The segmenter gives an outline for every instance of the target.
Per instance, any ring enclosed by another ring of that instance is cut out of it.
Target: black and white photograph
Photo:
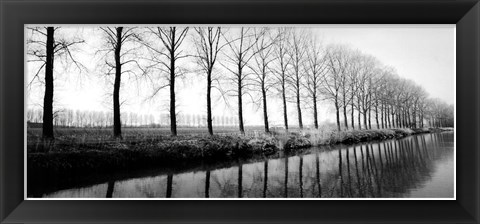
[[[456,66],[455,25],[239,25],[217,24],[196,25],[160,24],[100,24],[96,25],[68,24],[25,24],[24,30],[25,192],[27,200],[72,199],[196,199],[200,200],[239,199],[271,200],[275,199],[344,200],[366,199],[377,200],[456,200],[455,98]]]

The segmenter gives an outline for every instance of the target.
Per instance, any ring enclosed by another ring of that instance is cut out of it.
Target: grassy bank
[[[130,141],[123,141],[104,143],[89,143],[73,145],[70,144],[58,143],[48,146],[37,144],[29,151],[38,151],[28,153],[28,170],[34,172],[41,170],[53,172],[64,171],[70,173],[101,171],[153,166],[178,166],[184,163],[197,163],[230,160],[231,159],[249,157],[255,155],[268,155],[276,152],[277,147],[273,137],[260,139],[249,139],[244,137],[224,136],[200,137],[180,136],[175,138],[171,137],[160,138],[152,140]]]
[[[422,129],[384,129],[380,130],[355,130],[336,132],[332,132],[317,130],[307,130],[300,132],[285,133],[259,134],[243,136],[233,135],[218,135],[212,136],[190,135],[173,137],[163,136],[152,138],[129,139],[117,141],[85,142],[74,142],[57,140],[53,143],[45,144],[41,142],[27,144],[28,155],[27,164],[29,184],[54,178],[62,181],[62,177],[69,178],[95,173],[106,173],[123,170],[130,170],[153,167],[178,168],[189,168],[201,165],[205,163],[210,164],[230,162],[256,157],[278,156],[278,153],[294,153],[313,146],[332,144],[350,144],[378,140],[401,138],[413,134],[430,132],[436,130]]]

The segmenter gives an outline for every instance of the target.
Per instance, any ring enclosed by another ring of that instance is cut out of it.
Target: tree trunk
[[[385,128],[388,128],[390,123],[389,122],[388,106],[389,105],[384,105],[384,114],[385,124]]]
[[[385,111],[385,108],[383,103],[381,106],[381,120],[382,126],[381,124],[382,129],[385,129],[385,122],[386,124],[384,115]]]
[[[285,166],[284,175],[284,198],[287,198],[288,196],[288,170],[289,172],[288,167],[288,163],[289,161],[287,156],[285,159],[284,157],[284,168]]]
[[[344,89],[343,100],[343,106],[344,122],[346,130],[348,130],[348,126],[347,111],[347,104],[345,95],[345,91]]]
[[[400,110],[400,115],[399,113],[400,120],[399,118],[400,123],[400,127],[403,128],[404,128],[404,114],[403,110]]]
[[[315,129],[318,129],[318,117],[317,104],[317,100],[316,96],[313,96],[313,111],[314,121],[314,125]]]
[[[209,69],[207,75],[207,121],[208,131],[210,135],[213,135],[212,116],[211,101],[211,75],[212,71],[213,70]]]
[[[404,113],[402,109],[400,109],[399,117],[400,125],[401,128],[404,128]]]
[[[391,128],[392,128],[392,124],[390,116],[390,109],[388,105],[386,107],[386,120],[388,124],[388,127]]]
[[[377,126],[377,129],[380,129],[380,125],[378,117],[378,104],[376,104],[375,107],[375,118]]]
[[[297,81],[297,91],[296,96],[297,106],[298,116],[299,128],[302,129],[303,129],[302,115],[301,111],[300,98],[300,84],[298,78]]]
[[[363,112],[364,125],[365,129],[368,129],[367,120],[367,114],[368,110],[364,109]]]
[[[173,174],[169,174],[168,176],[167,174],[167,185],[166,198],[171,198],[172,194],[172,186],[173,178]]]
[[[337,127],[338,131],[341,131],[340,118],[339,106],[337,100],[335,100],[336,115]]]
[[[421,112],[420,117],[420,122],[421,128],[424,128],[424,117],[423,112]]]
[[[401,122],[402,124],[401,117],[401,110],[399,109],[397,109],[396,116],[397,123],[397,127],[400,128],[402,127]]]
[[[299,188],[300,198],[303,198],[303,158],[304,157],[300,156],[299,161]]]
[[[265,133],[269,133],[269,128],[268,117],[267,99],[265,87],[262,86],[262,91],[263,107],[264,123]]]
[[[400,126],[400,122],[399,118],[400,112],[398,108],[397,106],[396,113],[394,114],[396,123],[395,123],[397,128],[398,128],[402,127]]]
[[[352,98],[351,109],[351,119],[352,129],[355,129],[354,118],[354,109],[353,100]]]
[[[238,72],[239,70],[238,79],[238,107],[239,125],[239,130],[242,135],[244,135],[245,134],[243,120],[243,114],[242,95],[242,78],[241,80],[242,72],[241,66],[242,65],[238,64]]]
[[[107,188],[106,198],[112,198],[114,189],[114,186],[115,182],[113,181],[108,181]]]
[[[408,110],[406,111],[407,117],[407,127],[411,128],[412,126],[411,114],[410,110]]]
[[[116,28],[117,40],[117,45],[116,45],[114,54],[115,60],[115,77],[113,97],[114,123],[114,137],[117,138],[122,138],[121,127],[121,118],[119,97],[121,80],[121,73],[122,75],[121,67],[122,65],[120,60],[121,60],[120,56],[121,58],[122,37],[122,33],[123,27],[118,27]]]
[[[391,116],[392,122],[392,126],[393,128],[397,128],[398,126],[396,122],[398,122],[396,119],[396,115],[394,111],[394,109],[392,106],[391,110],[392,110],[391,114],[392,118]]]
[[[264,181],[263,194],[263,198],[266,198],[267,196],[268,179],[268,161],[267,159],[264,163],[264,179],[263,183]]]
[[[210,170],[207,170],[206,172],[205,187],[205,198],[209,198],[210,184]]]
[[[171,135],[173,136],[177,136],[176,112],[176,108],[175,87],[175,48],[172,48],[170,51],[170,86],[170,119]],[[172,35],[172,40],[175,40],[175,31],[173,31],[171,35]]]
[[[361,122],[361,112],[360,108],[362,107],[360,107],[361,103],[360,105],[360,101],[358,98],[358,129],[360,130],[362,129]]]
[[[413,120],[412,122],[413,124],[413,128],[417,128],[417,118],[416,109],[414,108],[412,116]]]
[[[368,112],[368,129],[372,129],[371,124],[371,110],[369,107]]]
[[[243,186],[242,181],[243,177],[242,170],[242,166],[240,163],[238,170],[238,198],[242,198],[243,194],[243,188],[242,188]]]
[[[283,85],[282,88],[282,92],[283,108],[284,124],[286,130],[288,131],[288,123],[287,108],[286,95],[285,84],[281,84]]]
[[[45,84],[44,107],[43,114],[42,135],[43,139],[54,139],[53,126],[53,104],[54,82],[53,77],[54,55],[54,27],[47,27],[46,55],[45,74]]]

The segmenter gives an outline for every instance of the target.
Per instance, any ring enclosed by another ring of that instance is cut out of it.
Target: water
[[[49,198],[103,198],[107,197],[122,198],[162,198],[166,197],[179,198],[234,198],[238,197],[253,198],[438,198],[454,198],[454,136],[452,131],[442,133],[426,134],[407,137],[402,139],[346,146],[318,147],[300,155],[295,155],[248,163],[233,164],[227,168],[209,169],[204,167],[199,170],[181,173],[152,175],[136,178],[111,181],[91,186],[61,190],[42,195]]]

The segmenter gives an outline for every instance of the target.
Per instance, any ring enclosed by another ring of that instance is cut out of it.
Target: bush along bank
[[[286,151],[294,151],[300,149],[316,146],[339,144],[353,144],[371,141],[378,141],[390,139],[397,139],[416,134],[428,133],[440,131],[447,131],[447,129],[443,130],[437,129],[422,128],[414,129],[403,128],[401,129],[383,129],[361,130],[351,130],[335,132],[324,132],[317,130],[306,130],[301,133],[291,133],[285,142],[283,149]]]
[[[277,134],[266,135],[258,137],[232,136],[189,136],[167,137],[151,140],[89,144],[79,144],[75,145],[58,143],[53,145],[49,152],[28,153],[27,166],[29,176],[49,174],[50,175],[73,175],[88,174],[94,172],[105,172],[153,167],[192,167],[207,163],[213,163],[235,161],[239,159],[246,159],[258,156],[270,156],[281,152],[290,153],[314,146],[333,144],[351,144],[369,141],[399,138],[414,134],[430,132],[430,129],[385,129],[383,130],[353,130],[319,134],[314,131],[305,131],[301,133]]]

